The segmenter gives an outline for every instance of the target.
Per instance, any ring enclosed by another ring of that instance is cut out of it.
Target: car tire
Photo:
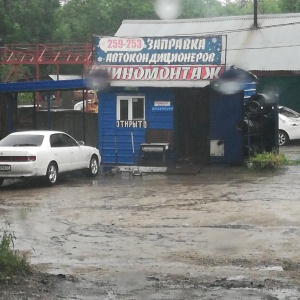
[[[0,187],[3,183],[4,181],[4,178],[0,178]]]
[[[88,171],[88,175],[92,177],[94,177],[98,174],[99,170],[99,166],[98,159],[94,154],[91,158]]]
[[[58,168],[56,163],[54,162],[50,162],[47,168],[46,176],[46,180],[47,184],[51,186],[55,184],[57,182],[58,172]]]
[[[279,130],[278,140],[278,144],[279,146],[283,146],[287,144],[289,140],[289,138],[286,132],[285,132],[281,130]]]

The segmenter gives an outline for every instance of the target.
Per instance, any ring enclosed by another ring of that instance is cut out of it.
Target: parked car
[[[84,100],[84,102],[82,101],[79,102],[74,105],[74,110],[83,111],[83,102],[84,104],[85,112],[89,112],[98,113],[98,100],[88,99],[90,100]]]
[[[80,99],[81,100],[74,105],[74,110],[84,111],[83,110],[83,104],[84,106],[85,112],[91,112],[98,113],[98,99],[96,91],[92,90],[89,90],[88,93],[88,99],[87,99],[83,101],[81,99],[82,99],[82,90],[81,93],[81,97],[78,97],[77,95],[76,99]]]
[[[5,178],[16,178],[39,177],[44,177],[49,185],[55,185],[59,173],[79,170],[85,170],[89,176],[95,176],[98,174],[101,161],[100,153],[98,149],[93,147],[84,145],[84,142],[79,142],[69,135],[63,132],[57,131],[24,131],[10,134],[0,141],[0,184],[1,186]]]
[[[279,125],[278,123],[279,129],[279,146],[281,146],[285,145],[291,140],[295,140],[300,139],[300,114],[297,112],[291,109],[284,106],[279,106]]]

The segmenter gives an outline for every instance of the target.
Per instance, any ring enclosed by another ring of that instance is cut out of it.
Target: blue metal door
[[[228,95],[219,93],[213,90],[211,92],[210,117],[210,162],[213,163],[232,164],[233,165],[242,163],[244,158],[243,149],[243,104],[244,92],[240,91],[235,94]]]

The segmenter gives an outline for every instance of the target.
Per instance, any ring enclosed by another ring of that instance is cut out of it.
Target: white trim
[[[137,95],[119,95],[121,96],[117,96],[116,105],[116,114],[117,120],[120,120],[120,101],[123,100],[127,100],[128,102],[128,118],[127,120],[137,121],[138,120],[145,120],[145,96]],[[136,98],[142,98],[143,100],[143,118],[133,119],[132,113],[133,111],[132,107],[133,99],[135,99]]]
[[[167,169],[167,167],[146,166],[127,166],[123,165],[125,166],[118,166],[119,170],[122,172],[132,172],[132,173],[136,172],[140,175],[143,173],[166,173]]]
[[[110,85],[114,87],[158,87],[162,88],[171,87],[204,87],[210,84],[210,81],[206,80],[201,80],[203,81],[184,81],[186,82],[180,81],[111,81]]]

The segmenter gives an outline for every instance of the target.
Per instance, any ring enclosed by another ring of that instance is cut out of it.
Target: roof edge
[[[182,23],[213,22],[222,20],[224,21],[229,20],[227,21],[242,20],[251,20],[253,19],[253,15],[240,15],[238,16],[230,16],[210,17],[200,18],[184,19],[180,19],[164,20],[158,19],[154,20],[144,19],[140,20],[136,19],[130,19],[124,20],[123,19],[122,24],[143,24],[147,23],[151,24],[158,23],[163,24]],[[287,14],[260,14],[257,16],[259,21],[260,20],[266,19],[295,18],[299,18],[300,20],[300,13],[289,13]]]

